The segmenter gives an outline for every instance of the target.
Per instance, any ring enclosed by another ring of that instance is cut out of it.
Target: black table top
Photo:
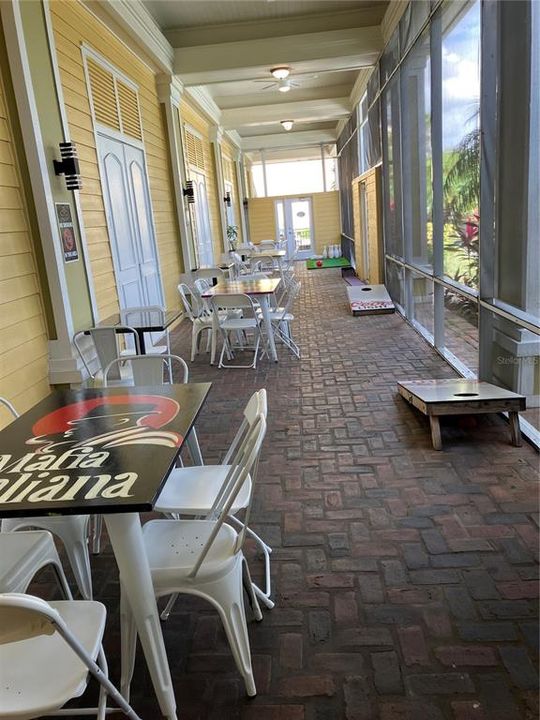
[[[131,310],[128,308],[106,318],[98,323],[96,327],[113,327],[119,325],[129,326],[135,329],[146,332],[163,331],[177,320],[182,314],[181,309],[159,311],[155,310],[151,311]]]
[[[53,514],[76,514],[150,511],[153,506],[190,430],[194,424],[211,387],[211,383],[193,383],[182,385],[167,385],[156,387],[120,387],[55,391],[0,432],[0,517]]]

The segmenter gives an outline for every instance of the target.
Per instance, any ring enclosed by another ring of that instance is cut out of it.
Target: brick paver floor
[[[463,418],[443,423],[444,452],[433,451],[427,420],[396,395],[397,379],[453,377],[453,370],[397,315],[351,318],[339,270],[301,271],[303,285],[294,331],[304,354],[300,362],[281,349],[279,365],[262,362],[258,371],[212,369],[204,355],[191,365],[191,380],[213,380],[213,389],[197,428],[206,461],[218,460],[234,435],[245,402],[255,389],[266,386],[269,394],[269,420],[253,514],[253,526],[275,547],[272,559],[276,606],[260,623],[249,621],[258,697],[247,700],[216,613],[206,604],[184,596],[164,628],[182,720],[517,720],[537,717],[537,510],[538,454],[528,445],[512,448],[506,423],[498,417]],[[109,609],[107,647],[113,678],[118,678],[118,588],[116,567],[107,542],[101,555],[93,559],[96,598],[104,599]],[[138,660],[132,698],[145,720],[159,717],[144,663]],[[174,351],[188,358],[189,330],[186,322],[174,334]],[[247,550],[254,576],[260,577],[262,563],[250,546]]]

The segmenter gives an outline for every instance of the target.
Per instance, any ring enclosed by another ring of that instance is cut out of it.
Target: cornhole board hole
[[[458,378],[454,379],[398,381],[398,393],[425,415],[429,416],[433,447],[437,450],[442,450],[442,444],[439,417],[443,415],[460,415],[508,412],[510,421],[511,441],[514,446],[521,447],[521,437],[518,412],[526,410],[526,397],[485,382]]]
[[[391,313],[395,312],[395,307],[384,285],[355,285],[346,287],[351,311],[354,316]]]

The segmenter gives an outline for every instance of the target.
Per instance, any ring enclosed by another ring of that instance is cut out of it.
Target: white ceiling
[[[336,137],[336,125],[352,111],[352,94],[359,79],[365,80],[382,47],[380,24],[388,4],[386,0],[143,0],[174,49],[174,71],[185,86],[200,89],[212,99],[221,111],[221,125],[226,129],[238,132],[246,149],[271,148],[282,145],[327,143]],[[264,89],[273,80],[269,69],[282,63],[291,67],[290,79],[297,85],[287,93],[280,93],[276,87]],[[294,119],[293,131],[285,132],[279,123],[282,119]]]
[[[162,29],[179,28],[189,28],[252,21],[272,20],[293,16],[301,16],[325,13],[348,9],[357,9],[362,6],[369,6],[374,4],[373,0],[149,0],[145,4]]]

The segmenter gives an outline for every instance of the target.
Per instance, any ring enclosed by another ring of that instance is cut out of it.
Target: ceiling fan
[[[282,93],[289,92],[292,88],[300,87],[300,84],[293,81],[289,76],[291,71],[289,66],[284,65],[282,66],[278,66],[270,69],[270,73],[274,79],[270,81],[266,80],[255,80],[256,83],[268,83],[261,89],[264,90],[276,89]]]

